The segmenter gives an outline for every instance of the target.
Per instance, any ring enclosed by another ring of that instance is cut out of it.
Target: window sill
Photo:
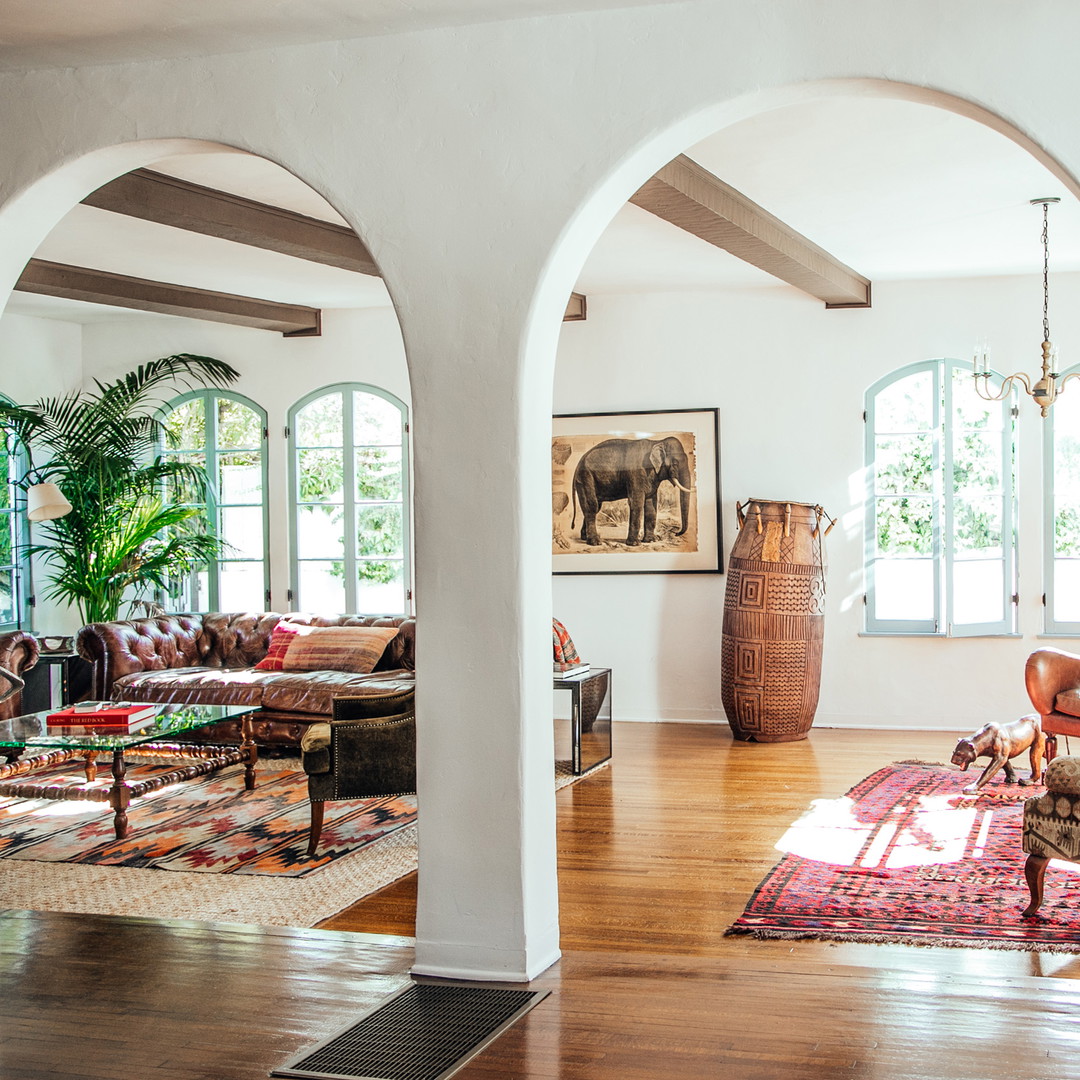
[[[1016,632],[970,635],[950,635],[943,632],[915,631],[909,632],[887,631],[860,631],[857,636],[865,638],[898,638],[902,639],[921,638],[935,638],[945,640],[1005,639],[1014,639],[1024,638],[1023,634]],[[1042,637],[1059,636],[1071,636],[1069,635],[1037,635]]]

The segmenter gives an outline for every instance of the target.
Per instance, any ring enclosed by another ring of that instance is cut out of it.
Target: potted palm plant
[[[164,459],[159,452],[164,437],[160,413],[166,396],[200,386],[227,386],[240,374],[223,360],[190,354],[178,354],[151,361],[110,383],[95,382],[95,389],[40,400],[28,407],[0,403],[0,424],[13,434],[27,453],[31,468],[17,483],[24,491],[44,482],[57,485],[72,507],[68,513],[38,525],[40,541],[29,549],[49,567],[51,581],[44,595],[77,608],[83,623],[116,620],[125,600],[136,602],[150,590],[168,588],[170,582],[205,563],[221,547],[200,508],[184,505],[183,493],[200,490],[208,481],[202,467]]]

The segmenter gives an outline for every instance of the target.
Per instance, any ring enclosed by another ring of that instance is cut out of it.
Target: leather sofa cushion
[[[333,701],[335,697],[385,693],[389,690],[405,689],[414,686],[413,672],[402,671],[361,675],[345,672],[323,670],[308,672],[288,672],[266,673],[269,677],[263,686],[262,704],[265,708],[289,712],[298,712],[330,716],[333,710]]]
[[[1067,715],[1080,717],[1080,688],[1075,688],[1061,692],[1056,696],[1054,705],[1055,711],[1063,713]]]
[[[273,673],[258,672],[251,668],[229,669],[198,667],[186,667],[138,672],[124,676],[113,684],[113,700],[119,700],[228,705],[246,705],[259,706],[263,703],[264,683],[274,677]]]
[[[189,667],[135,673],[118,680],[114,686],[114,699],[119,700],[258,706],[279,712],[324,715],[331,716],[334,697],[384,693],[388,690],[406,689],[415,685],[412,672],[401,671],[363,676],[344,672],[324,671],[298,673],[258,671],[252,668],[231,669]]]

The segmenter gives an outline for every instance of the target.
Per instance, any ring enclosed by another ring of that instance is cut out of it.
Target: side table
[[[91,687],[91,664],[75,651],[47,652],[43,650],[39,654],[37,665],[24,674],[23,709],[28,713],[64,707],[87,696]]]
[[[554,675],[553,689],[570,691],[571,697],[571,769],[575,777],[612,757],[612,723],[611,668],[591,667],[588,671],[569,676]]]

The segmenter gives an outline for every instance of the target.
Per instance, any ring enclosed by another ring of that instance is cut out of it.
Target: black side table
[[[554,675],[554,689],[571,691],[571,766],[573,775],[577,776],[612,757],[611,668],[590,667],[588,671],[569,676]]]
[[[36,666],[24,673],[25,685],[23,691],[22,706],[26,713],[64,707],[88,696],[91,688],[92,665],[75,651],[49,652],[41,650]]]

